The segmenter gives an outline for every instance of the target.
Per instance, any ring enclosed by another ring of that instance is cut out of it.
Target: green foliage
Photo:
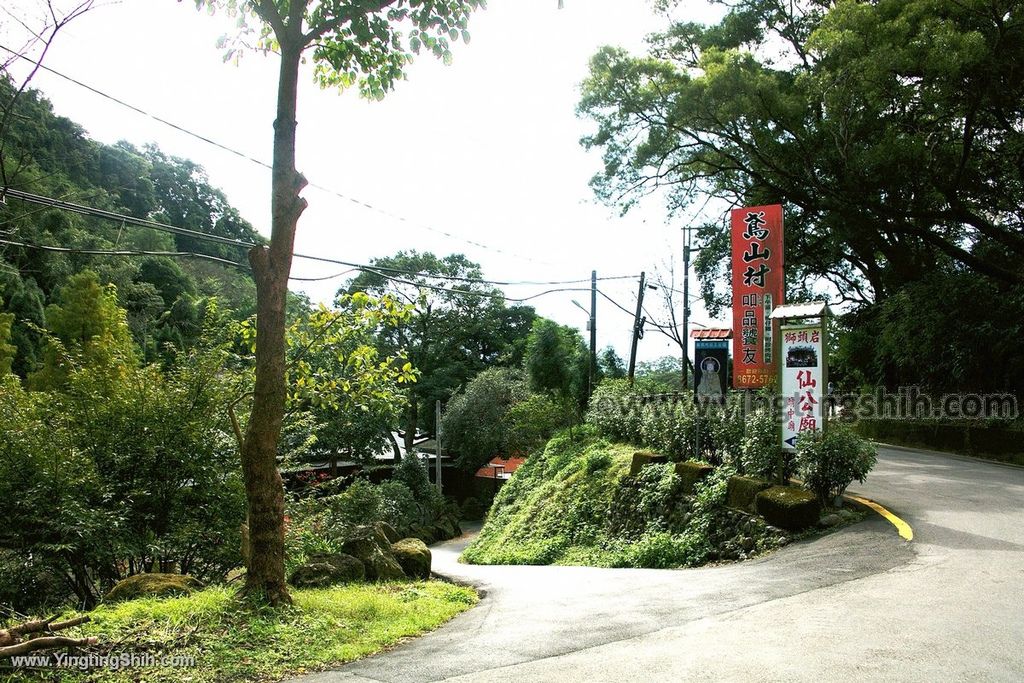
[[[378,333],[378,346],[387,354],[405,353],[409,361],[420,373],[419,381],[408,388],[409,407],[403,424],[411,436],[421,426],[429,430],[435,429],[435,400],[447,401],[480,372],[495,365],[519,365],[524,351],[524,340],[535,316],[531,308],[519,306],[507,307],[495,288],[478,281],[483,277],[479,266],[462,255],[437,256],[428,252],[404,251],[390,257],[374,259],[371,263],[382,271],[364,271],[339,293],[367,292],[375,296],[389,295],[402,304],[411,307],[411,319],[405,324]],[[399,281],[385,277],[393,272],[401,273]],[[445,285],[438,278],[456,278]]]
[[[238,598],[230,588],[214,587],[182,597],[166,599],[142,599],[101,606],[90,614],[91,622],[68,632],[72,637],[99,636],[102,643],[117,643],[111,655],[129,654],[142,657],[156,652],[174,657],[190,658],[196,665],[187,668],[189,679],[198,683],[249,680],[275,680],[336,666],[390,647],[405,639],[431,630],[477,603],[477,593],[471,588],[438,581],[391,584],[353,584],[323,589],[302,589],[291,591],[295,606],[280,610],[262,609]],[[138,668],[80,670],[66,669],[60,679],[73,682],[132,683],[139,678]],[[146,680],[167,683],[182,679],[181,667],[154,667],[146,671]],[[35,673],[13,673],[13,681],[36,680]]]
[[[366,461],[390,444],[390,433],[406,400],[405,388],[417,381],[418,374],[401,349],[390,355],[383,355],[376,342],[379,335],[409,323],[411,307],[401,305],[391,296],[375,298],[361,292],[339,297],[336,310],[321,306],[298,318],[287,330],[289,405],[292,409],[308,410],[317,423],[314,436],[317,449],[334,453],[345,452],[351,459]],[[249,320],[240,325],[241,336],[251,351],[255,351],[255,321]]]
[[[463,470],[474,471],[495,456],[510,455],[509,413],[517,405],[527,400],[530,394],[525,378],[519,371],[505,368],[495,368],[482,372],[472,379],[466,387],[449,401],[442,420],[443,439],[446,448],[458,454],[457,463]]]
[[[714,472],[714,468],[707,464],[700,462],[687,461],[674,464],[675,472],[679,476],[681,489],[685,494],[691,494],[696,493],[700,483],[706,479]]]
[[[572,414],[567,411],[564,406],[544,395],[531,393],[527,398],[512,405],[505,415],[505,422],[507,453],[512,454],[528,454],[540,448],[560,429],[568,425],[572,419]]]
[[[777,479],[779,461],[782,454],[780,421],[764,408],[753,411],[747,418],[747,432],[741,444],[741,468],[744,473],[765,479]]]
[[[853,480],[863,482],[877,460],[876,449],[870,442],[860,437],[849,426],[834,420],[826,432],[802,432],[798,438],[795,462],[797,474],[804,482],[805,486],[816,494],[823,505],[831,505],[836,497],[842,494]]]
[[[15,318],[14,314],[8,314],[0,313],[0,377],[8,374],[11,372],[17,349],[14,345],[10,344],[13,323]],[[0,307],[3,307],[3,299],[0,297]]]
[[[787,301],[807,300],[824,278],[854,310],[845,324],[851,337],[837,381],[884,383],[888,387],[924,383],[938,391],[1024,387],[1024,375],[1012,341],[1019,336],[1021,270],[1014,266],[1024,254],[1020,206],[1024,201],[1021,165],[1014,162],[1024,145],[1024,134],[1016,123],[1024,110],[1024,74],[1005,66],[1024,59],[1024,42],[1005,38],[1020,33],[1023,22],[1012,1],[914,0],[789,4],[773,0],[741,0],[727,6],[720,21],[710,26],[674,20],[651,38],[644,55],[606,46],[593,56],[578,108],[595,126],[582,145],[603,152],[603,166],[592,181],[597,196],[624,209],[664,188],[671,208],[686,207],[705,196],[723,197],[737,207],[783,202],[787,223],[801,228],[786,234]],[[714,215],[698,230],[696,269],[712,316],[729,304],[729,228]],[[977,365],[990,362],[1009,372],[992,373]],[[993,349],[983,360],[968,350],[975,348]]]
[[[423,529],[433,527],[441,518],[453,514],[447,503],[429,481],[425,470],[414,457],[406,457],[397,465],[393,478],[380,484],[374,484],[359,478],[339,493],[328,493],[336,484],[332,482],[323,485],[315,492],[319,495],[295,498],[288,503],[289,522],[286,532],[286,565],[289,570],[303,564],[310,555],[321,553],[338,553],[356,527],[381,522],[389,524],[403,537],[414,536]]]
[[[559,325],[551,320],[541,318],[535,321],[527,344],[526,367],[533,389],[562,398],[577,396],[579,388],[585,377],[580,375],[580,355],[586,360],[587,352],[582,338],[574,328]]]
[[[725,527],[724,509],[729,468],[722,468],[706,474],[693,490],[696,496],[685,496],[684,483],[673,464],[650,464],[633,476],[628,475],[633,447],[608,443],[591,434],[571,439],[564,431],[550,441],[544,451],[530,457],[498,493],[480,536],[467,548],[462,557],[467,562],[494,564],[588,564],[602,566],[655,567],[693,566],[706,562],[714,549],[712,537]]]
[[[598,374],[603,379],[622,379],[626,377],[627,373],[627,369],[623,360],[616,352],[613,347],[608,346],[599,353],[597,361],[598,363]]]
[[[224,372],[225,349],[214,345],[179,355],[170,369],[136,365],[130,351],[89,347],[118,336],[101,325],[98,333],[74,338],[67,318],[69,307],[53,318],[74,351],[63,355],[60,386],[45,392],[27,392],[10,375],[0,388],[3,417],[0,421],[0,491],[10,523],[0,533],[0,548],[12,549],[21,560],[64,578],[79,602],[89,605],[115,580],[136,572],[174,568],[206,580],[220,578],[239,563],[237,526],[244,520],[244,498],[233,444],[223,410],[234,390],[232,378]],[[99,295],[100,307],[83,306],[83,310],[100,311],[107,321],[123,321],[123,316],[88,276],[83,290]],[[65,348],[55,337],[47,337],[47,348]],[[41,602],[62,596],[38,595]]]
[[[128,326],[125,311],[118,306],[116,290],[113,286],[101,287],[97,274],[87,270],[74,275],[60,291],[58,302],[48,307],[46,313],[49,335],[46,339],[44,365],[31,379],[33,387],[44,389],[61,387],[67,380],[69,367],[75,364],[114,371],[118,367],[131,367],[136,361],[136,351]]]

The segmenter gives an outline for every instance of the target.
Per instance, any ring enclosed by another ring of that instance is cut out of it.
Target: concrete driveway
[[[436,572],[480,587],[488,593],[479,606],[432,633],[383,654],[301,679],[307,683],[334,681],[524,681],[743,680],[1023,680],[1024,665],[1024,469],[925,452],[883,447],[874,473],[854,492],[878,501],[910,523],[916,538],[908,544],[880,517],[812,541],[795,544],[766,557],[733,565],[687,570],[655,570],[459,565],[457,559],[468,538],[433,547]]]

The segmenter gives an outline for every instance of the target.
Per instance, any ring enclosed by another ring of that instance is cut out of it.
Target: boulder
[[[389,551],[391,542],[383,530],[374,526],[359,526],[352,530],[342,547],[342,552],[363,561],[380,551]]]
[[[424,579],[429,578],[431,569],[431,552],[424,542],[415,538],[407,538],[392,544],[391,549],[394,556],[406,575],[412,578],[419,578]]]
[[[374,581],[394,581],[407,578],[405,573],[402,567],[390,550],[390,545],[387,552],[385,552],[379,549],[372,555],[362,560],[367,580]]]
[[[402,537],[393,526],[385,522],[378,522],[374,524],[376,530],[382,533],[389,543],[394,543],[400,540]]]
[[[307,562],[294,570],[289,580],[292,585],[299,588],[316,588],[364,580],[365,570],[363,562],[353,556],[344,554],[318,554],[310,557]]]
[[[136,574],[118,582],[106,595],[104,600],[108,602],[115,602],[145,597],[169,597],[189,594],[196,590],[203,588],[202,582],[188,575],[159,573]]]

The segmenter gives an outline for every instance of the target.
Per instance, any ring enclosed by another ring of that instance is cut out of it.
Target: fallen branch
[[[90,621],[90,617],[82,616],[58,622],[55,616],[44,620],[34,620],[0,630],[0,657],[8,657],[20,655],[31,651],[56,647],[93,645],[99,641],[96,637],[90,637],[77,639],[57,636],[23,639],[27,635],[37,633],[51,633],[73,627]]]
[[[88,637],[79,639],[56,636],[49,637],[33,638],[11,646],[5,647],[0,647],[0,657],[11,657],[21,655],[36,650],[60,647],[95,645],[100,640],[96,637]]]

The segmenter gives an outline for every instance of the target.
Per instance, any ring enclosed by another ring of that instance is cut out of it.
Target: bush
[[[454,396],[449,403],[442,419],[441,428],[446,447],[458,455],[457,462],[462,469],[473,472],[493,457],[507,453],[508,437],[506,427],[507,415],[512,406],[529,398],[529,390],[526,379],[520,371],[506,368],[496,368],[481,372],[469,382],[465,389]]]
[[[773,486],[758,493],[755,498],[755,510],[771,525],[793,531],[798,531],[811,527],[818,522],[821,508],[818,498],[812,493],[795,487]]]
[[[831,505],[836,497],[841,495],[850,483],[856,480],[862,483],[877,461],[876,450],[872,444],[855,434],[848,426],[837,421],[830,424],[827,432],[803,432],[798,439],[795,463],[798,475],[803,479],[805,487],[814,492],[825,507]]]
[[[461,510],[461,519],[471,521],[477,521],[482,519],[486,512],[485,504],[475,497],[469,497],[462,503]]]
[[[762,479],[743,476],[733,476],[728,479],[728,492],[727,503],[729,507],[749,511],[753,510],[755,499],[758,493],[770,487],[771,483]]]
[[[638,395],[627,379],[606,379],[599,384],[591,397],[586,417],[586,421],[595,427],[600,435],[613,440],[636,444],[641,444],[640,430],[642,415],[636,400]]]
[[[742,472],[749,476],[775,480],[778,475],[779,458],[782,453],[780,423],[769,409],[761,408],[748,415],[746,426],[746,436],[742,439],[740,463]]]

